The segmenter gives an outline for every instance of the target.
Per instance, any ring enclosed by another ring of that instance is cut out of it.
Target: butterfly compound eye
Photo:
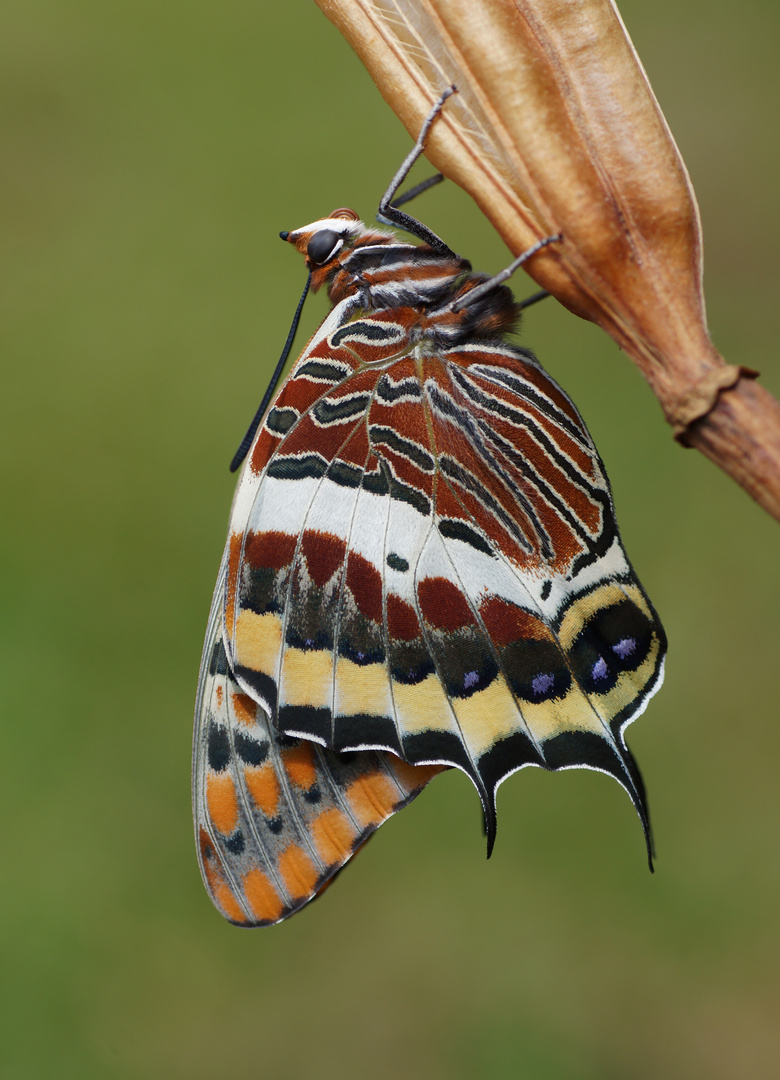
[[[307,254],[312,264],[321,265],[327,262],[341,243],[341,236],[333,230],[323,229],[313,235],[307,246]]]

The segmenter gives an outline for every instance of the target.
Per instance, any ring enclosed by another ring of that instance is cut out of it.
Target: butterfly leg
[[[459,312],[477,301],[507,280],[520,266],[539,251],[550,244],[564,240],[562,233],[542,239],[521,254],[501,272],[466,293],[462,298],[451,305],[451,311]],[[537,294],[528,300],[523,306],[527,306],[537,300],[542,299],[544,294]]]
[[[392,209],[396,209],[405,204],[411,201],[432,187],[442,182],[445,178],[442,173],[437,173],[419,183],[398,197],[394,198],[391,205]]]
[[[441,111],[446,100],[457,90],[452,86],[443,92],[426,118],[414,146],[401,165],[380,202],[377,214],[377,218],[380,222],[403,229],[428,244],[439,253],[459,258],[435,233],[410,215],[406,214],[393,205],[393,199],[414,164],[424,151],[426,139],[432,125]],[[399,202],[405,202],[440,181],[436,178],[430,178],[400,198]]]
[[[547,290],[541,290],[528,297],[518,303],[518,307],[521,311],[535,304],[551,295]]]

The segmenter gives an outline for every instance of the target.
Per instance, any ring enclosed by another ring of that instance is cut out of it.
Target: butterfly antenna
[[[295,337],[304,303],[310,287],[311,275],[311,270],[307,277],[306,284],[297,306],[283,350],[259,407],[243,439],[230,464],[230,473],[234,472],[240,467],[246,456],[281,376]]]

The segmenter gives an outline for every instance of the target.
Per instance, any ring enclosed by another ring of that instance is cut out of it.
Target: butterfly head
[[[311,289],[315,292],[338,273],[342,262],[351,252],[358,241],[365,242],[369,236],[375,242],[387,241],[388,237],[374,229],[369,230],[354,211],[340,207],[326,218],[318,220],[292,231],[279,233],[281,238],[294,246],[304,257],[307,268],[312,272]]]

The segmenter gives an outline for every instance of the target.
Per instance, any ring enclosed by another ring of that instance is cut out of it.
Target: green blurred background
[[[612,479],[625,543],[670,635],[667,686],[628,735],[648,784],[658,846],[657,874],[648,875],[640,826],[622,789],[600,774],[521,772],[501,789],[498,849],[486,865],[476,794],[462,775],[446,775],[384,829],[320,902],[274,930],[238,931],[213,911],[198,877],[190,821],[190,729],[198,660],[233,487],[227,467],[282,344],[303,281],[303,265],[276,235],[346,203],[368,218],[410,141],[344,42],[311,2],[6,0],[0,13],[2,282],[2,781],[3,845],[0,1075],[10,1078],[269,1077],[575,1080],[770,1077],[780,1061],[778,626],[778,526],[700,455],[675,447],[652,394],[611,340],[549,301],[527,313],[523,335],[587,417]],[[621,9],[690,169],[703,211],[709,315],[715,341],[729,361],[761,368],[764,386],[780,393],[777,181],[780,9],[766,0],[624,0]],[[427,221],[480,269],[500,269],[508,253],[462,192],[446,185],[417,205]],[[317,297],[303,319],[310,332],[326,308]],[[534,287],[518,274],[520,296]]]

